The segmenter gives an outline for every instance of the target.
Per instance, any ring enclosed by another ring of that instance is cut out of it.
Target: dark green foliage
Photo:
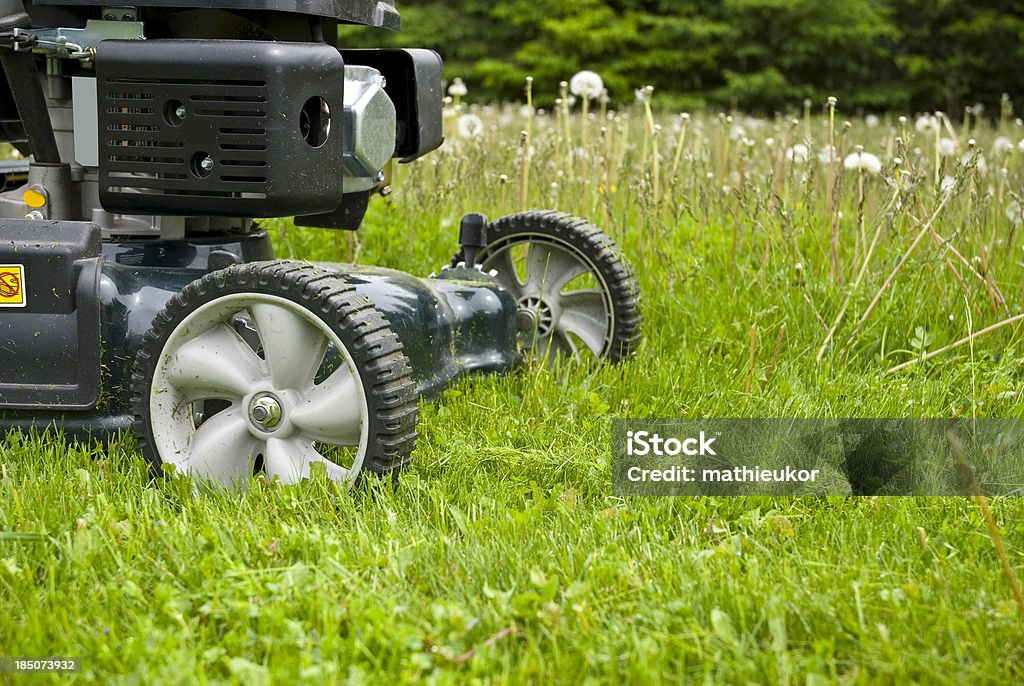
[[[401,35],[384,35],[364,29],[344,28],[340,42],[349,46],[403,45],[432,47],[446,58],[448,75],[462,77],[469,83],[473,100],[519,99],[527,75],[534,76],[542,105],[556,98],[559,83],[584,67],[601,73],[614,101],[632,101],[634,89],[649,83],[657,88],[659,103],[686,106],[735,106],[767,112],[797,108],[805,97],[819,104],[830,94],[841,98],[844,109],[916,111],[942,109],[955,116],[977,101],[987,103],[992,114],[1003,93],[1020,98],[1019,66],[1024,58],[1024,5],[1010,0],[712,0],[398,0],[405,29]]]

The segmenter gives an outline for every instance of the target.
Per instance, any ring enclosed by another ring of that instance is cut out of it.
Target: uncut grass
[[[837,202],[842,285],[832,274],[821,165],[783,166],[786,181],[776,185],[777,151],[759,143],[790,131],[789,120],[765,121],[755,146],[724,144],[730,129],[712,116],[690,131],[678,181],[671,181],[673,120],[663,118],[660,202],[653,202],[651,164],[643,166],[641,116],[634,112],[612,145],[613,170],[601,174],[602,137],[590,128],[591,150],[564,156],[567,142],[540,118],[536,122],[529,205],[584,214],[605,225],[634,261],[644,295],[645,341],[633,363],[617,367],[571,363],[466,381],[423,410],[415,462],[398,488],[347,492],[320,478],[290,488],[253,481],[244,495],[194,487],[179,479],[152,483],[128,439],[105,451],[69,449],[54,440],[10,436],[0,449],[0,617],[0,646],[6,654],[83,655],[83,681],[162,683],[301,680],[482,682],[671,681],[802,683],[902,681],[1007,683],[1024,677],[1019,618],[979,512],[963,498],[613,499],[609,461],[611,416],[1020,417],[1021,329],[1010,326],[895,375],[884,371],[1021,311],[1021,259],[1004,209],[1022,184],[1017,153],[994,160],[988,150],[997,134],[1014,131],[1012,120],[972,132],[989,158],[986,175],[949,166],[961,188],[934,227],[999,288],[1007,307],[995,303],[982,279],[961,266],[958,279],[930,238],[907,261],[851,346],[845,344],[857,320],[941,198],[926,144],[906,142],[913,188],[890,218],[880,216],[891,194],[892,163],[865,183],[864,216],[869,239],[881,220],[887,224],[863,282],[821,363],[814,360],[857,272],[859,188],[855,174],[841,174]],[[398,171],[395,194],[376,202],[357,238],[268,222],[281,255],[372,263],[428,274],[450,260],[462,212],[501,214],[516,210],[520,121],[509,111],[484,109],[485,136],[463,141],[451,130],[451,149]],[[1018,575],[1024,571],[1024,506],[1019,498],[1002,498],[992,505]],[[858,120],[844,137],[884,157],[890,128],[867,130]],[[774,366],[771,355],[781,325],[785,333]],[[814,120],[815,153],[827,137]],[[751,332],[756,323],[754,365],[749,365]]]

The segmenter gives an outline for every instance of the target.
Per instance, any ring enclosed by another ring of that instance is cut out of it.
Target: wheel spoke
[[[357,387],[357,381],[347,366],[342,366],[323,382],[308,389],[303,395],[303,401],[291,413],[291,423],[310,439],[335,445],[359,445],[363,418],[362,404]]]
[[[523,285],[518,276],[511,248],[505,248],[487,260],[483,268],[485,272],[491,269],[496,271],[495,280],[506,289],[517,299],[521,298],[523,294]]]
[[[606,300],[603,292],[596,289],[575,290],[560,295],[559,302],[562,313],[575,312],[594,320],[603,322],[607,328],[607,317]]]
[[[314,448],[312,441],[298,438],[285,439],[269,438],[264,455],[266,472],[269,478],[277,477],[284,483],[293,483],[310,476],[310,468],[313,463],[320,463],[325,466],[328,476],[334,480],[345,480],[349,478],[350,471],[328,460]]]
[[[328,341],[321,329],[307,319],[281,305],[268,303],[260,303],[249,307],[260,338],[273,383],[279,389],[301,389],[310,384],[324,357]]]
[[[204,398],[224,398],[239,399],[248,392],[253,383],[267,374],[264,364],[231,327],[221,324],[183,344],[171,355],[165,371],[167,380],[188,399],[193,400]]]
[[[229,484],[248,478],[252,473],[255,454],[259,451],[260,444],[248,430],[247,423],[240,410],[236,405],[214,415],[200,426],[191,437],[191,445],[186,463],[187,467],[199,476]]]
[[[560,292],[563,287],[574,278],[589,271],[586,265],[567,251],[540,243],[531,243],[527,257],[527,266],[526,281],[524,290],[531,294],[543,293],[547,294]]]
[[[609,325],[604,297],[600,291],[588,289],[563,294],[560,299],[561,313],[557,326],[558,331],[564,335],[570,333],[579,337],[595,355],[600,355],[604,349],[609,330]]]
[[[557,330],[552,332],[550,339],[548,356],[549,366],[553,364],[557,353],[566,358],[570,358],[575,357],[578,353],[577,347],[569,337]]]

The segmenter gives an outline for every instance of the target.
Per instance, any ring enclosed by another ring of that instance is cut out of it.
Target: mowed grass
[[[604,224],[632,258],[643,290],[646,339],[634,361],[616,368],[588,362],[526,368],[506,377],[469,379],[423,410],[414,463],[396,490],[378,482],[353,492],[319,478],[291,487],[252,480],[246,493],[227,492],[179,479],[153,480],[127,437],[106,449],[68,447],[58,440],[9,435],[0,448],[0,646],[5,654],[83,656],[83,674],[36,679],[112,683],[659,683],[1012,683],[1024,679],[1023,624],[977,506],[960,498],[619,498],[611,496],[610,419],[617,416],[889,417],[1022,416],[1022,330],[1011,324],[893,375],[885,370],[1022,312],[1022,255],[1008,206],[1021,191],[1021,154],[991,151],[996,135],[1022,136],[1011,119],[960,136],[959,160],[971,135],[987,159],[987,169],[940,160],[957,188],[946,203],[934,169],[934,139],[894,120],[870,130],[858,119],[845,135],[837,122],[837,155],[859,144],[883,157],[881,176],[837,170],[830,204],[827,165],[785,162],[784,149],[810,133],[813,154],[829,139],[823,120],[747,122],[742,138],[730,139],[732,121],[690,119],[674,175],[675,118],[659,118],[658,155],[640,111],[588,124],[586,147],[578,118],[568,136],[552,115],[534,120],[528,204],[587,215]],[[426,274],[449,261],[462,212],[479,210],[495,217],[518,208],[521,115],[514,110],[484,109],[484,136],[461,140],[451,119],[449,149],[398,171],[395,194],[375,202],[358,238],[268,222],[281,255],[380,264]],[[991,504],[1014,569],[1024,576],[1024,500],[1002,497]],[[853,339],[856,322],[939,206],[933,227],[964,258],[962,262],[930,234],[913,250]],[[864,259],[866,239],[883,227],[861,283],[853,288]],[[850,303],[820,361],[816,357],[847,296]],[[836,226],[841,281],[834,274],[829,221]]]

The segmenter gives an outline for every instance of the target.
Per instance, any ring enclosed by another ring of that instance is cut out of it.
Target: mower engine
[[[357,229],[371,195],[386,188],[390,160],[413,161],[441,145],[441,60],[428,50],[339,50],[334,45],[338,22],[360,17],[382,26],[397,27],[397,14],[389,2],[363,1],[344,3],[353,9],[322,16],[282,14],[279,2],[251,2],[244,12],[227,12],[214,1],[201,8],[181,9],[168,0],[154,0],[142,6],[111,8],[88,2],[34,5],[30,14],[8,13],[9,60],[19,73],[0,96],[7,138],[44,164],[66,166],[70,182],[62,182],[64,169],[36,170],[30,183],[64,186],[50,191],[59,197],[36,208],[21,202],[23,193],[8,194],[3,203],[6,215],[19,218],[36,209],[44,218],[71,218],[96,222],[106,235],[172,235],[208,230],[210,217],[236,218],[212,222],[214,231],[230,225],[245,232],[252,217],[300,216],[300,225]],[[25,120],[53,121],[54,141],[35,125],[17,131]],[[37,17],[69,20],[70,26],[36,28]],[[29,74],[31,57],[45,63],[45,75]],[[41,79],[42,97],[27,97],[35,79]],[[292,13],[307,5],[295,2]]]
[[[430,50],[349,50],[336,47],[339,23],[397,30],[401,22],[391,0],[201,0],[149,0],[129,6],[107,6],[100,0],[0,0],[0,135],[26,158],[0,167],[0,429],[58,428],[78,437],[133,431],[143,452],[160,474],[170,468],[233,484],[260,472],[289,481],[307,476],[319,464],[332,479],[353,480],[364,470],[391,474],[408,463],[415,441],[418,404],[469,372],[505,372],[533,357],[551,361],[587,352],[616,361],[630,356],[639,340],[638,292],[632,271],[610,239],[585,222],[551,212],[527,212],[488,223],[481,215],[467,215],[460,228],[461,251],[438,277],[418,278],[401,272],[349,265],[274,261],[270,240],[254,219],[291,216],[301,226],[356,230],[374,194],[389,194],[392,164],[414,161],[442,145],[441,59]]]

